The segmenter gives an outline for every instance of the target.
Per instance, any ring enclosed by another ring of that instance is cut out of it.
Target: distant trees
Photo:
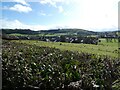
[[[65,42],[66,39],[65,36],[60,36],[60,40],[61,42]]]

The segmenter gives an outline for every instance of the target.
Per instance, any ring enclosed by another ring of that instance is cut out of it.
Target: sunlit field
[[[65,50],[74,51],[83,52],[95,54],[100,55],[106,55],[111,57],[115,57],[118,58],[118,51],[119,53],[118,46],[118,42],[117,40],[112,42],[106,42],[106,40],[104,39],[100,39],[101,41],[98,45],[88,44],[80,44],[70,43],[56,42],[48,42],[33,40],[20,40],[16,41],[18,40],[14,41],[20,43],[25,43],[27,44],[40,46],[51,47],[56,48],[61,50]]]

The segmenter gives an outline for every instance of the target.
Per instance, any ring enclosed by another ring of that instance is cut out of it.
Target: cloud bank
[[[1,23],[2,21],[1,26],[0,28],[3,29],[1,28],[6,29],[6,28],[10,29],[8,28],[13,29],[17,29],[15,28],[20,29],[26,29],[39,30],[45,30],[49,29],[45,26],[41,25],[31,25],[25,24],[21,22],[18,20],[12,20],[12,21],[5,19],[1,19],[0,21]]]
[[[30,8],[30,7],[19,4],[15,4],[14,6],[9,8],[10,10],[15,11],[22,13],[23,11],[23,13],[27,13],[33,10]]]

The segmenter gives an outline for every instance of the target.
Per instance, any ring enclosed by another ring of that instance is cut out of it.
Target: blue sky
[[[0,7],[1,13],[2,11],[2,16],[0,19],[0,20],[2,23],[2,27],[0,27],[1,28],[10,28],[14,29],[15,28],[19,28],[37,30],[63,28],[77,28],[90,30],[94,31],[117,30],[118,26],[118,1],[120,0],[34,0],[2,0],[2,4]]]

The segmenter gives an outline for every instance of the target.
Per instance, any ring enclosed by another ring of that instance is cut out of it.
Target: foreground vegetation
[[[119,90],[120,86],[120,60],[116,58],[112,58],[105,56],[98,55],[86,53],[80,53],[76,51],[61,50],[50,47],[43,47],[42,43],[40,42],[39,41],[39,45],[34,43],[37,41],[27,41],[22,41],[18,43],[11,41],[4,41],[3,39],[2,52],[2,65],[3,90],[5,89],[9,89],[13,90],[18,89],[30,89],[30,88],[35,90],[37,89],[44,90],[92,90]],[[68,46],[68,48],[71,47],[67,44],[62,44]],[[31,42],[31,46],[28,42],[30,43]]]

